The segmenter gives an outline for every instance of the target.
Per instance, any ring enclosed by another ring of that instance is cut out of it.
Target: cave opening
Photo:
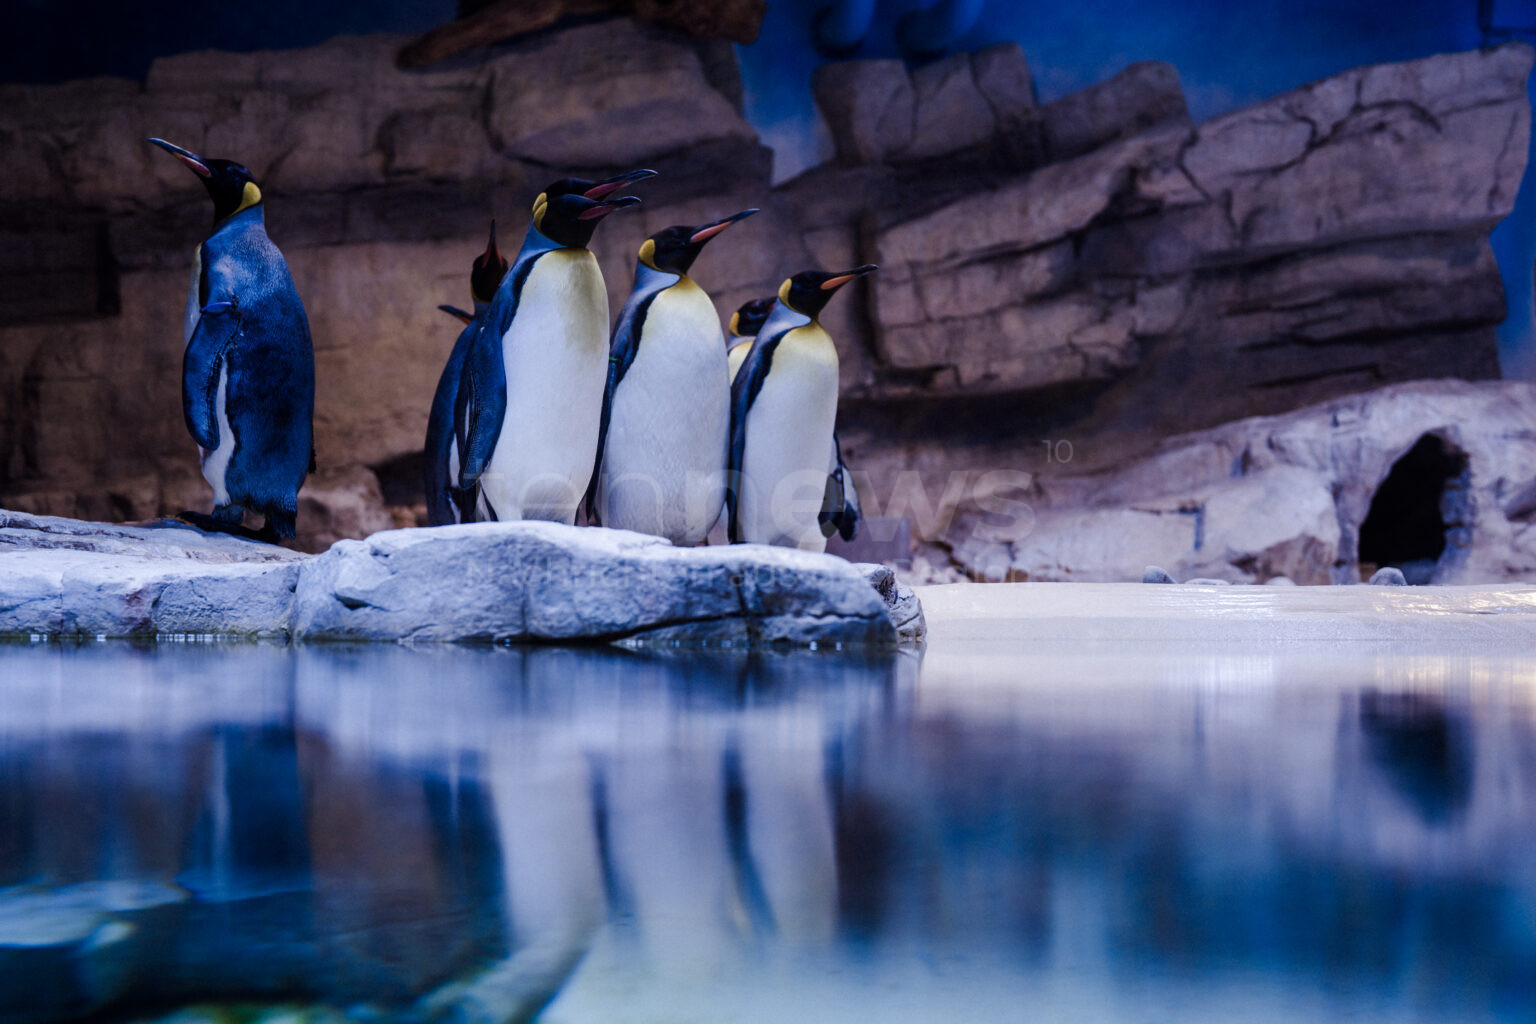
[[[424,467],[424,454],[419,450],[386,460],[370,467],[376,476],[384,502],[400,525],[427,525],[423,479]]]
[[[1367,516],[1360,529],[1358,549],[1363,578],[1380,567],[1398,567],[1410,584],[1431,583],[1446,557],[1448,547],[1458,550],[1465,547],[1470,518],[1468,511],[1469,466],[1467,454],[1436,434],[1424,434],[1392,467],[1374,494]]]

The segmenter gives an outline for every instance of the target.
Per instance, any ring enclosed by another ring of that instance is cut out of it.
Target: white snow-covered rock
[[[524,522],[384,531],[362,541],[342,541],[304,566],[297,594],[293,632],[301,639],[371,640],[376,639],[509,641],[614,640],[675,643],[895,643],[895,634],[882,599],[857,568],[840,558],[755,545],[679,549],[657,538],[621,531]]]
[[[115,525],[0,511],[0,635],[93,636],[131,636],[181,634],[270,635],[286,633],[302,555],[275,546],[207,532],[173,520],[147,524]]]
[[[362,541],[343,540],[318,557],[170,522],[119,526],[0,512],[0,636],[292,635],[302,640],[473,641],[889,645],[921,636],[921,610],[913,596],[838,557],[753,545],[683,549],[638,533],[537,523],[493,523],[441,528],[382,531]]]

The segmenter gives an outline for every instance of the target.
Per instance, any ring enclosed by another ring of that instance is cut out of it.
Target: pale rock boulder
[[[121,526],[0,511],[0,637],[292,636],[302,640],[602,642],[654,645],[885,645],[921,640],[925,626],[917,597],[882,566],[855,566],[839,557],[753,545],[679,549],[657,538],[620,531],[542,523],[496,523],[381,531],[362,541],[345,540],[318,556],[200,530],[174,520]]]
[[[294,635],[302,640],[523,641],[627,639],[647,643],[894,643],[896,637],[882,597],[851,564],[835,557],[754,545],[677,549],[660,539],[622,531],[580,528],[548,523],[518,522],[388,531],[361,541],[344,541],[306,564],[295,604]]]
[[[214,535],[175,522],[121,526],[3,512],[0,520],[0,634],[49,636],[148,636],[172,634],[279,635],[286,633],[302,555],[277,547]]]

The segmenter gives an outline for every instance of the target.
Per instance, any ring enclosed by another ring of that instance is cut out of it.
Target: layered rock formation
[[[1193,126],[1171,67],[1144,63],[1082,93],[1039,105],[1020,49],[998,46],[909,71],[897,62],[857,62],[821,68],[814,91],[838,144],[836,161],[771,188],[770,157],[740,113],[741,88],[731,48],[622,18],[553,31],[423,70],[398,70],[399,37],[342,38],[308,52],[186,55],[157,62],[145,84],[110,80],[0,89],[0,157],[9,185],[0,226],[11,239],[0,265],[0,505],[91,518],[142,518],[208,503],[179,414],[180,310],[192,247],[207,229],[207,201],[185,170],[141,142],[149,134],[248,163],[266,190],[270,233],[287,254],[311,317],[317,348],[319,473],[302,494],[301,539],[309,550],[420,516],[419,450],[432,389],[457,327],[433,307],[464,298],[468,266],[491,215],[515,238],[532,195],[551,177],[655,166],[642,209],[609,220],[595,241],[615,310],[629,286],[635,249],[648,232],[760,205],[764,213],[712,245],[696,271],[724,314],[800,268],[880,262],[883,271],[827,311],[842,357],[845,455],[871,470],[865,503],[885,508],[904,468],[937,494],[955,466],[1041,472],[1040,439],[1070,439],[1080,467],[1113,463],[1170,435],[1257,413],[1278,413],[1398,380],[1497,377],[1494,331],[1505,305],[1487,231],[1511,209],[1527,159],[1529,48],[1517,45],[1356,70]]]
[[[986,579],[1125,581],[1130,567],[1153,562],[1175,575],[1260,583],[1281,575],[1301,584],[1359,583],[1384,562],[1405,566],[1412,582],[1459,583],[1536,579],[1536,385],[1427,382],[1399,385],[1273,417],[1256,417],[1165,441],[1149,454],[1093,471],[1044,474],[1035,480],[1019,513],[1006,523],[962,511],[940,542],[966,574]]]

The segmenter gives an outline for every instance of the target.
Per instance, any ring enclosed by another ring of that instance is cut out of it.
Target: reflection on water
[[[926,657],[808,654],[645,655],[616,651],[181,646],[146,650],[112,645],[0,649],[0,1020],[159,1019],[185,1006],[298,1004],[373,1018],[584,1021],[1318,1020],[1529,1020],[1536,1012],[1536,660],[1518,652],[1380,650],[1359,645],[1328,649],[935,648]]]

